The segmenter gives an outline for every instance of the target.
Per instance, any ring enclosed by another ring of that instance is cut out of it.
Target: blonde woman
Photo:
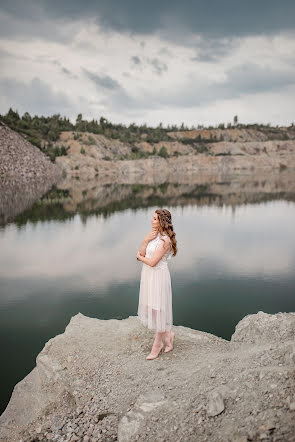
[[[172,329],[173,320],[171,279],[168,264],[168,260],[177,253],[177,248],[174,229],[172,224],[171,213],[166,209],[158,209],[154,212],[151,222],[152,229],[144,239],[136,255],[137,259],[143,262],[141,274],[138,310],[138,317],[142,323],[150,329],[155,329],[156,333],[153,345],[150,353],[145,359],[155,359],[164,348],[163,339],[166,345],[164,351],[168,352],[172,350],[175,335]]]

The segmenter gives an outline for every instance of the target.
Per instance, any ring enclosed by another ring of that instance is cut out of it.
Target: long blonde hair
[[[177,246],[177,242],[175,238],[176,234],[173,227],[172,221],[172,217],[170,211],[166,209],[158,209],[154,212],[158,214],[158,215],[160,226],[160,233],[163,234],[167,234],[167,235],[170,239],[171,243],[171,247],[173,254],[173,256],[176,256],[178,250]]]

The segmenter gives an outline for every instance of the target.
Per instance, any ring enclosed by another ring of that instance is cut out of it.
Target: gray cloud
[[[284,87],[295,83],[295,70],[289,71],[276,70],[266,66],[263,67],[253,63],[238,65],[227,72],[228,78],[225,84],[227,91],[233,95],[240,94],[273,91],[279,90]]]
[[[73,33],[80,30],[65,26],[72,22],[69,20],[65,21],[60,18],[54,20],[47,16],[46,15],[44,10],[40,10],[41,5],[35,4],[32,1],[27,4],[26,13],[21,14],[17,6],[15,11],[13,10],[8,13],[7,11],[3,10],[6,2],[5,0],[0,3],[0,37],[13,40],[19,37],[21,37],[23,41],[31,41],[33,37],[60,43],[71,43],[73,39]]]
[[[171,51],[166,47],[161,47],[163,48],[159,49],[158,54],[162,56],[167,56],[171,58],[172,56],[173,58],[173,55]]]
[[[140,57],[136,55],[131,57],[131,62],[133,66],[134,67],[142,69],[144,65],[145,66],[151,66],[153,70],[156,74],[161,75],[163,72],[168,71],[168,65],[157,58],[141,57]]]
[[[16,106],[20,112],[25,111],[50,114],[60,112],[70,115],[80,106],[87,113],[107,110],[112,115],[135,115],[137,119],[151,109],[160,111],[196,108],[227,99],[233,99],[250,95],[280,91],[285,94],[286,87],[294,84],[295,64],[291,54],[294,47],[294,24],[295,2],[287,0],[280,4],[271,0],[240,2],[214,0],[205,4],[199,0],[169,1],[143,3],[133,0],[123,2],[111,0],[86,0],[82,3],[75,0],[28,0],[24,3],[19,0],[1,0],[0,11],[0,38],[10,41],[11,45],[0,48],[0,59],[8,78],[0,79],[1,110],[6,112],[10,106]],[[131,36],[130,40],[126,39],[122,53],[112,45],[109,52],[101,50],[102,61],[100,66],[106,66],[106,71],[95,72],[86,68],[93,63],[88,63],[100,50],[95,37],[95,32],[102,38],[112,36],[114,31]],[[54,91],[50,85],[36,77],[45,78],[52,70],[53,63],[61,83],[54,86],[63,90],[63,85],[67,85],[68,78],[78,79],[73,98]],[[261,41],[259,64],[244,60],[255,60],[249,53],[247,42],[239,47],[244,35],[276,36],[278,40],[265,39]],[[150,82],[151,72],[159,76],[167,75],[167,86],[163,81],[161,89]],[[219,74],[223,72],[226,80],[218,81],[209,80],[216,65]],[[35,78],[29,83],[24,83],[21,76],[22,67]],[[78,97],[80,81],[86,82],[85,97]],[[48,52],[34,44],[34,39],[44,39]],[[91,27],[88,34],[88,20],[101,25],[101,31]],[[20,56],[16,55],[20,37],[23,44]],[[68,66],[64,53],[65,48],[72,59]],[[57,50],[46,41],[62,43]],[[112,56],[120,56],[120,65],[116,61],[112,66]],[[82,66],[80,72],[74,72],[78,61]],[[286,36],[286,47],[278,46]],[[211,66],[199,66],[200,62],[212,63]],[[229,60],[221,60],[228,55],[233,55]],[[188,60],[186,54],[196,54]],[[270,66],[263,65],[264,60],[269,61]],[[174,49],[167,41],[177,44]],[[177,45],[189,48],[189,52]],[[176,77],[174,66],[179,73]],[[270,52],[272,46],[275,53]]]
[[[107,75],[99,75],[88,70],[84,68],[82,68],[87,77],[95,84],[99,92],[105,92],[107,96],[98,99],[97,104],[105,107],[110,110],[116,111],[124,109],[125,113],[127,108],[136,108],[138,104],[137,105],[137,100],[132,97],[117,81],[111,77]]]
[[[192,61],[203,62],[217,62],[221,58],[229,54],[233,49],[237,47],[239,43],[239,39],[230,38],[216,39],[217,38],[208,39],[202,38],[199,43],[196,56],[191,58]]]
[[[226,72],[226,79],[221,82],[213,82],[196,74],[186,79],[184,77],[183,86],[179,85],[175,88],[163,89],[159,92],[145,92],[132,104],[139,109],[153,110],[162,109],[166,107],[177,108],[194,108],[209,104],[216,101],[237,98],[260,92],[273,92],[278,91],[289,85],[295,85],[295,72],[291,71],[286,72],[273,69],[266,66],[262,67],[256,64],[242,65],[234,67]]]
[[[108,76],[99,75],[83,69],[86,75],[98,88],[98,97],[93,96],[91,102],[84,97],[77,97],[80,102],[77,108],[63,92],[55,93],[48,84],[35,77],[29,84],[13,79],[5,78],[0,80],[0,94],[2,98],[0,112],[4,113],[11,107],[17,109],[21,114],[28,110],[31,114],[48,115],[58,113],[72,117],[80,111],[92,115],[98,105],[104,112],[114,112],[119,115],[123,110],[125,116],[144,117],[147,111],[169,108],[196,108],[216,101],[236,98],[259,92],[271,92],[278,91],[289,85],[295,85],[295,76],[293,71],[282,71],[260,66],[252,63],[246,65],[242,64],[226,71],[226,79],[222,82],[210,82],[207,78],[196,75],[183,79],[183,86],[179,85],[175,88],[161,89],[161,92],[148,90],[143,91],[134,97],[114,79]],[[93,109],[89,109],[89,105],[95,105]]]
[[[7,51],[4,49],[0,47],[0,59],[2,62],[3,64],[4,60],[10,59],[25,60],[31,60],[31,58],[24,55],[16,55]]]
[[[121,88],[120,84],[115,80],[111,77],[107,75],[99,75],[88,70],[84,68],[82,68],[88,78],[98,86],[104,89],[115,90],[120,90]]]
[[[67,69],[67,68],[63,67],[61,69],[63,73],[65,73],[67,75],[72,76],[71,72]]]
[[[39,35],[46,19],[56,22],[89,19],[95,17],[100,26],[108,30],[134,34],[147,35],[159,33],[171,39],[202,35],[207,38],[269,34],[275,34],[281,31],[294,30],[295,2],[291,0],[284,0],[280,2],[273,0],[251,0],[247,2],[211,0],[205,3],[200,0],[185,0],[181,2],[174,0],[151,0],[147,2],[138,2],[138,0],[102,0],[95,2],[88,0],[81,2],[77,0],[29,0],[24,3],[19,0],[1,0],[1,8],[4,13],[23,22],[23,27],[11,29],[11,23],[5,25],[5,21],[2,21],[2,33],[35,35],[36,29]],[[61,31],[56,38],[68,38]],[[55,38],[56,33],[52,32],[51,39]]]
[[[27,111],[32,114],[42,115],[51,115],[57,113],[68,115],[72,110],[72,104],[64,93],[60,92],[57,93],[53,91],[49,85],[35,76],[28,84],[17,80],[13,78],[6,78],[0,79],[1,108],[2,106],[1,112],[7,112],[8,108],[11,107],[18,110],[18,112],[22,114]]]
[[[152,59],[147,59],[148,63],[153,67],[155,72],[160,75],[165,71],[169,70],[168,69],[168,67],[165,63],[161,62],[158,58],[154,58]]]
[[[139,56],[132,56],[131,58],[131,62],[135,65],[139,65],[141,64],[141,60]]]

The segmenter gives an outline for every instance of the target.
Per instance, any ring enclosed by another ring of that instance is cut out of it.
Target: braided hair
[[[172,252],[174,257],[176,255],[178,250],[177,247],[177,242],[175,238],[176,234],[173,227],[172,221],[172,217],[170,211],[166,209],[158,209],[154,212],[158,214],[158,217],[160,225],[160,233],[162,234],[166,234],[170,239]]]

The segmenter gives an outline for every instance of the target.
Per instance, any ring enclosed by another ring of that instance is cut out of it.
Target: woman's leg
[[[149,356],[151,356],[156,355],[159,351],[162,345],[162,341],[164,337],[165,332],[160,332],[156,331],[155,337],[151,352]],[[153,309],[152,308],[153,323],[157,331],[157,310]]]
[[[171,344],[171,330],[166,330],[163,335],[164,343],[165,341],[166,346],[170,346]]]
[[[147,359],[153,359],[158,356],[162,346],[163,346],[162,341],[164,333],[165,332],[156,332],[156,333],[153,345],[150,353],[147,357]]]
[[[164,336],[165,332],[159,332],[157,331],[158,323],[157,321],[159,312],[157,310],[153,309],[152,308],[153,323],[155,327],[156,331],[156,333],[154,341],[153,348],[155,347],[156,351],[161,345],[161,343]]]

